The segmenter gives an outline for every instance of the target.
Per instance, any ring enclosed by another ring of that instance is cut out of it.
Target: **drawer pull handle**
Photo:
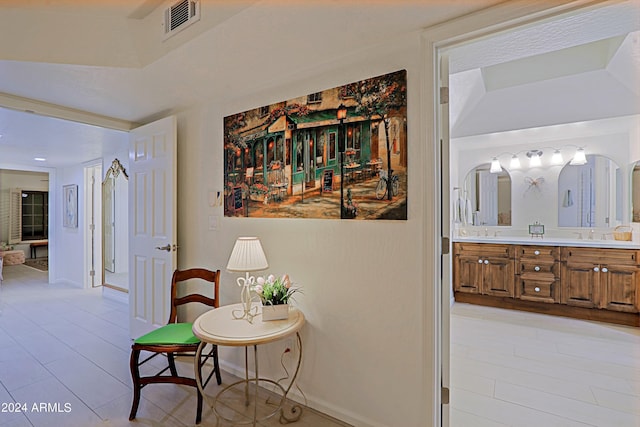
[[[594,267],[593,270],[595,272],[599,272],[600,271],[599,267]]]
[[[541,288],[540,290],[540,287],[535,287],[534,290],[536,292],[540,292]]]
[[[608,271],[609,270],[605,267],[604,267],[600,270],[604,273],[607,273]]]
[[[540,251],[539,250],[535,250],[534,253],[534,255],[540,255]]]
[[[489,264],[489,260],[484,260],[484,264]]]
[[[535,266],[534,269],[536,272],[540,271],[540,267],[539,266]]]

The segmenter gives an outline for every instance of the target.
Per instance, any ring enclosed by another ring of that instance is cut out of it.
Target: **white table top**
[[[193,325],[194,335],[204,342],[227,346],[251,346],[276,341],[299,331],[305,322],[303,312],[291,306],[289,313],[289,318],[284,320],[262,321],[261,315],[256,316],[251,323],[244,319],[235,319],[231,312],[235,310],[242,312],[242,304],[232,304],[208,311],[197,318]]]

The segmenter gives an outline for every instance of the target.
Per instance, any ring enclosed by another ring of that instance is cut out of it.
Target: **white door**
[[[129,155],[129,273],[130,334],[134,339],[168,322],[170,307],[170,281],[177,264],[176,214],[177,168],[176,162],[177,146],[177,123],[174,115],[130,131]]]

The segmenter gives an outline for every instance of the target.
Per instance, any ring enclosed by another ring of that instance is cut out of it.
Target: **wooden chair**
[[[130,363],[130,367],[133,383],[134,395],[129,420],[135,419],[139,404],[141,389],[147,385],[155,383],[171,383],[187,385],[195,387],[197,391],[197,405],[196,424],[200,424],[201,418],[203,397],[194,378],[179,376],[176,369],[175,360],[175,355],[190,355],[194,357],[200,341],[192,332],[192,323],[178,322],[178,307],[188,303],[201,303],[216,309],[219,305],[219,292],[220,270],[214,271],[198,268],[180,271],[176,270],[172,276],[171,289],[171,309],[168,324],[138,338],[133,342]],[[178,298],[178,286],[191,279],[199,279],[213,283],[214,299],[197,293],[191,293]],[[217,346],[213,345],[208,353],[203,352],[198,365],[199,377],[202,378],[202,367],[209,358],[213,358],[213,369],[203,384],[204,388],[215,372],[218,386],[222,383],[218,361]],[[160,354],[166,354],[168,361],[168,366],[156,374],[151,376],[140,377],[140,366]],[[140,362],[139,360],[141,351],[149,352],[153,354]],[[163,375],[168,369],[171,375]]]

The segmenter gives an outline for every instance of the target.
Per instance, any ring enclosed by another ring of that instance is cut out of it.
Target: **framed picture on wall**
[[[63,226],[70,228],[78,228],[78,185],[73,184],[63,186]]]

